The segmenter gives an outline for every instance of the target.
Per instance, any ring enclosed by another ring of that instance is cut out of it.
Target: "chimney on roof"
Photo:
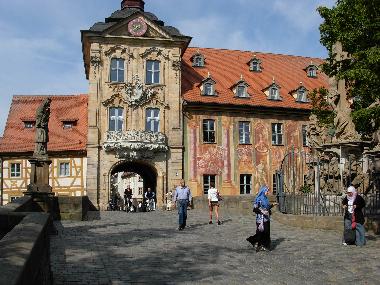
[[[125,9],[132,8],[138,9],[142,11],[144,11],[144,7],[145,3],[143,0],[123,0],[121,3],[121,9]]]

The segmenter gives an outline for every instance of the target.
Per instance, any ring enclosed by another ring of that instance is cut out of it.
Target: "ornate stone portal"
[[[107,132],[106,136],[106,140],[103,145],[103,149],[107,152],[115,152],[117,158],[122,159],[130,160],[139,159],[150,159],[162,152],[164,154],[168,151],[168,147],[166,137],[163,133],[157,133],[142,131],[130,130],[132,131],[118,132]]]
[[[53,196],[52,188],[49,184],[49,166],[52,161],[48,157],[47,150],[47,146],[49,139],[48,132],[48,125],[50,114],[50,109],[51,99],[47,97],[39,107],[36,112],[36,127],[35,148],[33,156],[29,161],[31,164],[31,168],[30,183],[27,187],[27,192],[26,190],[25,195],[30,195],[34,197],[38,196],[39,194],[44,195],[49,195]]]

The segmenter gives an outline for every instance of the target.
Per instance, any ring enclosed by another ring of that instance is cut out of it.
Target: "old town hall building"
[[[96,23],[88,30],[81,31],[82,46],[85,74],[89,82],[88,94],[65,96],[52,96],[48,151],[53,162],[50,167],[50,183],[56,195],[82,196],[87,195],[95,206],[105,209],[117,179],[137,174],[142,182],[139,195],[149,187],[156,192],[158,205],[164,205],[166,194],[183,177],[192,190],[194,197],[205,194],[211,182],[215,182],[223,195],[247,195],[256,193],[260,184],[267,184],[275,191],[273,176],[287,152],[293,148],[307,150],[306,128],[311,107],[307,96],[313,89],[328,85],[328,79],[319,69],[322,59],[247,51],[190,47],[191,37],[183,35],[178,29],[167,25],[153,14],[144,10],[144,0],[123,0],[119,9],[102,22]],[[23,194],[29,181],[30,167],[28,159],[33,154],[35,111],[45,96],[14,96],[3,136],[0,141],[0,149],[2,176],[1,190],[4,204]]]

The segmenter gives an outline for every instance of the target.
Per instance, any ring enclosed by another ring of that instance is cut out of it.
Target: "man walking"
[[[179,221],[179,226],[178,230],[182,230],[186,227],[187,213],[187,208],[192,198],[190,189],[185,184],[185,180],[182,179],[180,182],[180,186],[177,186],[173,199],[174,202],[178,209]]]

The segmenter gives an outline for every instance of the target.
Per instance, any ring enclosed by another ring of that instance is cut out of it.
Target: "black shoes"
[[[209,224],[213,224],[213,223],[210,219]]]
[[[220,225],[221,225],[221,222],[218,220],[217,224]]]

